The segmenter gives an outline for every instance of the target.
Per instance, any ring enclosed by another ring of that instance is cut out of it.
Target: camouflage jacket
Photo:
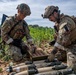
[[[16,18],[16,15],[10,18],[6,19],[1,28],[1,32],[2,40],[6,42],[8,44],[12,42],[14,38],[15,39],[23,39],[24,36],[26,36],[27,41],[30,42],[32,41],[32,38],[31,38],[29,29],[27,24],[23,19],[22,21],[17,24],[19,25],[16,25],[12,31],[11,30],[10,34],[8,34],[11,29],[18,21]]]
[[[57,38],[56,42],[54,46],[60,49],[61,49],[65,50],[66,48],[70,49],[70,47],[72,47],[74,41],[76,41],[76,27],[75,23],[72,18],[71,18],[68,16],[67,16],[64,15],[60,17],[60,22],[55,24],[58,24],[58,29]]]

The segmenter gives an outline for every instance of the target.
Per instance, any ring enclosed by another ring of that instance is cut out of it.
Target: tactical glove
[[[21,40],[19,39],[14,39],[12,43],[11,44],[17,47],[20,47],[21,43]]]
[[[49,61],[53,61],[55,57],[55,55],[51,53],[48,57]]]
[[[55,57],[55,55],[57,52],[58,51],[56,47],[52,50],[52,51],[48,57],[49,61],[53,61]]]
[[[31,52],[34,53],[36,52],[36,46],[33,44],[31,44]]]

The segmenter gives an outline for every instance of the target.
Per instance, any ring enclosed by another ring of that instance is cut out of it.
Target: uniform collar
[[[14,20],[15,22],[19,22],[21,20],[17,20],[17,14],[14,15]]]

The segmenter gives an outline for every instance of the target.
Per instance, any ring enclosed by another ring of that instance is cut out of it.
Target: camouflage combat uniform
[[[70,16],[65,16],[63,14],[60,18],[60,22],[58,23],[59,29],[57,38],[56,42],[54,46],[60,49],[68,51],[67,52],[67,64],[70,68],[71,66],[76,72],[76,27],[75,23],[72,18],[68,17]]]
[[[21,40],[25,37],[23,36],[26,36],[26,39],[28,43],[31,43],[33,41],[30,35],[29,30],[27,23],[23,20],[20,21],[14,28],[10,33],[11,34],[8,34],[11,29],[18,21],[16,18],[16,16],[17,15],[13,16],[10,18],[6,19],[2,26],[1,35],[2,35],[2,39],[5,43],[9,45],[9,50],[12,56],[15,61],[18,61],[22,59],[22,55],[26,53],[28,49],[28,48],[24,42]],[[15,40],[17,40],[17,42],[15,43],[17,43],[19,47],[18,47],[11,43],[8,42],[12,41],[11,42]]]

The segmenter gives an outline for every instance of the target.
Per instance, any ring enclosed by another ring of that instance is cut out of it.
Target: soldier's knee
[[[22,60],[22,55],[17,53],[14,53],[12,56],[13,60],[17,62],[21,60]]]
[[[10,51],[12,57],[14,61],[20,61],[22,58],[21,50],[17,47],[15,46],[11,46],[9,51]]]

